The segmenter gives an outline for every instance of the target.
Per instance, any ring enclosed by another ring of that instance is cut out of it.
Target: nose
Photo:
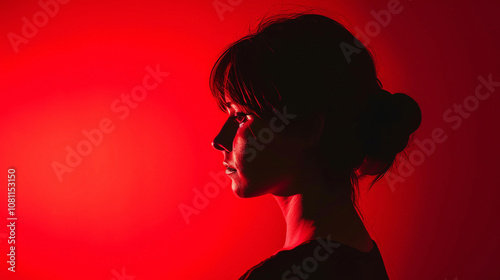
[[[211,143],[214,148],[221,151],[231,152],[232,148],[233,140],[236,134],[237,129],[237,125],[236,125],[229,119],[228,119],[223,126],[218,134]]]

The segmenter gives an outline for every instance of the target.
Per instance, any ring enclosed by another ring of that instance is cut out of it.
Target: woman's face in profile
[[[214,148],[222,151],[226,173],[231,179],[233,192],[240,197],[254,197],[269,193],[276,194],[282,194],[291,192],[288,188],[298,173],[301,162],[301,151],[297,148],[296,141],[285,132],[286,126],[290,124],[290,120],[283,120],[283,115],[277,115],[268,119],[263,119],[248,113],[239,105],[226,98],[228,118],[213,142]]]

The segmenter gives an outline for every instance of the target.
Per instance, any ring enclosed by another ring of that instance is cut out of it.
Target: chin
[[[248,198],[261,196],[267,193],[265,190],[260,189],[253,186],[245,185],[240,184],[233,181],[231,186],[233,192],[237,197],[242,198]]]

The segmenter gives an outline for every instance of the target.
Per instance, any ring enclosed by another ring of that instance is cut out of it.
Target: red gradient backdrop
[[[226,45],[247,33],[249,27],[270,11],[279,11],[283,5],[296,10],[303,5],[339,19],[352,30],[368,28],[369,44],[375,55],[381,79],[388,91],[408,93],[418,101],[423,113],[422,125],[415,137],[424,143],[437,128],[443,133],[432,152],[413,144],[414,161],[399,173],[404,182],[382,180],[360,200],[367,227],[380,249],[391,279],[498,279],[499,232],[496,224],[499,210],[498,149],[498,114],[500,86],[483,87],[481,93],[490,95],[475,103],[474,95],[480,76],[500,82],[498,19],[499,5],[494,1],[401,1],[390,22],[378,30],[374,27],[375,15],[395,1],[267,1],[257,0],[225,1],[40,1],[53,4],[46,13],[39,2],[4,0],[0,5],[0,60],[0,172],[4,174],[0,196],[0,279],[137,279],[235,279],[283,246],[285,225],[278,207],[270,196],[241,200],[232,194],[227,177],[220,176],[220,186],[211,174],[223,174],[222,155],[209,145],[225,120],[225,115],[217,109],[208,89],[208,78],[213,63]],[[8,271],[9,240],[7,202],[7,171],[16,168],[16,273]],[[218,186],[206,201],[199,200],[195,214],[184,217],[179,207],[195,207],[193,200],[208,186]],[[79,160],[69,155],[68,148],[89,153]],[[122,95],[141,94],[141,101],[122,101]],[[83,130],[92,131],[95,143],[88,147]],[[147,67],[170,74],[150,78]],[[464,115],[454,109],[454,104],[462,104],[468,102]],[[68,167],[58,178],[54,162]],[[102,122],[109,133],[95,134]],[[139,91],[145,80],[150,90]]]

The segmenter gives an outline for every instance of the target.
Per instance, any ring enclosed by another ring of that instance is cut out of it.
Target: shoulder
[[[360,252],[355,249],[330,240],[316,239],[318,240],[311,240],[296,247],[294,249],[281,251],[261,262],[250,269],[243,275],[238,280],[252,280],[256,279],[263,280],[267,279],[286,280],[297,280],[306,279],[310,280],[329,279],[364,279],[367,274],[374,277],[366,279],[388,279],[385,270],[380,254],[376,245],[372,251],[367,253]]]

